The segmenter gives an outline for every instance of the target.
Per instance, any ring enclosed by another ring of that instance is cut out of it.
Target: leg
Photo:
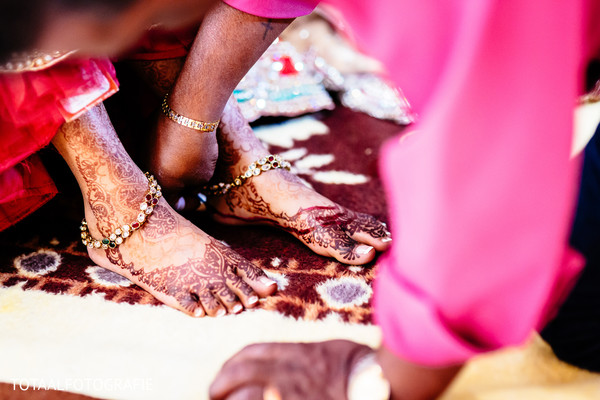
[[[153,172],[165,190],[169,201],[176,201],[179,193],[184,187],[191,187],[198,186],[206,182],[212,177],[218,157],[218,147],[215,133],[198,132],[192,129],[178,125],[160,113],[155,127],[151,133],[148,152],[150,158],[148,165],[155,169]],[[161,99],[170,91],[178,76],[185,60],[181,58],[147,61],[135,61],[130,63],[140,76]],[[184,114],[186,110],[176,110]]]
[[[252,179],[249,183],[232,191],[224,198],[211,200],[211,204],[217,212],[217,219],[226,223],[264,222],[278,226],[290,232],[318,254],[333,257],[347,264],[365,264],[374,258],[375,250],[382,251],[389,247],[391,239],[384,225],[370,216],[345,209],[308,188],[294,175],[282,170],[276,170]],[[211,138],[187,128],[181,127],[165,118],[160,117],[151,152],[153,158],[151,164],[156,170],[157,176],[170,192],[167,199],[179,209],[195,209],[198,205],[197,196],[186,196],[183,203],[177,202],[182,188],[197,187],[212,174],[212,149],[207,154],[206,145],[212,146]],[[217,179],[227,181],[236,176],[249,164],[268,153],[254,134],[238,108],[237,103],[232,99],[227,104],[215,140],[218,140],[219,168]],[[157,93],[163,93],[177,74],[180,63],[175,60],[138,64],[138,69]],[[186,154],[181,154],[182,141],[186,141]],[[173,129],[185,131],[173,133]]]
[[[148,291],[166,304],[192,315],[200,316],[207,314],[212,316],[230,312],[238,312],[244,307],[254,307],[259,297],[271,294],[276,289],[259,269],[227,247],[204,233],[180,216],[161,198],[144,226],[134,233],[121,245],[113,249],[88,248],[90,258],[99,265],[123,275]],[[148,186],[146,178],[129,157],[117,137],[104,108],[101,104],[78,119],[63,125],[52,142],[67,162],[78,182],[84,198],[85,215],[91,235],[96,238],[104,237],[118,227],[135,219]]]
[[[585,150],[585,155],[579,199],[571,239],[571,245],[585,256],[587,260],[583,273],[570,295],[561,308],[558,314],[542,332],[543,338],[550,344],[558,358],[577,366],[594,371],[600,371],[600,126]]]
[[[333,257],[341,262],[349,264],[363,264],[372,260],[375,255],[375,250],[382,251],[389,247],[391,239],[384,224],[369,215],[353,212],[327,199],[305,185],[294,175],[282,169],[275,169],[250,179],[241,186],[235,187],[225,195],[211,198],[209,203],[216,211],[216,219],[226,223],[266,223],[281,227],[295,236],[318,254]],[[229,182],[234,177],[242,173],[249,164],[269,153],[253,133],[251,128],[241,114],[236,102],[232,98],[226,106],[218,136],[220,156],[216,176],[220,182]]]

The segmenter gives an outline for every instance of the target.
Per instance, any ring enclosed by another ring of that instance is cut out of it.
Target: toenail
[[[238,313],[241,311],[242,311],[243,307],[242,305],[238,304],[233,307],[232,311],[237,314]]]
[[[257,296],[251,296],[248,300],[248,304],[255,304],[259,300]]]
[[[217,312],[216,316],[219,317],[221,317],[225,315],[226,313],[225,309],[221,309]]]
[[[196,317],[200,317],[204,315],[204,313],[203,309],[199,308],[194,311],[194,316]]]
[[[270,286],[276,284],[276,282],[264,276],[259,278],[259,282],[267,286]]]
[[[385,243],[392,241],[392,238],[391,237],[387,237],[380,240]]]
[[[185,197],[180,197],[177,201],[175,205],[175,209],[179,211],[183,210],[185,208],[186,202],[184,198]]]
[[[356,248],[356,252],[361,255],[365,255],[372,251],[374,248],[371,246],[365,245],[361,245]]]

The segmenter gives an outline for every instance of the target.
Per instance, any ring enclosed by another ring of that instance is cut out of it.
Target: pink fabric
[[[349,1],[337,1],[364,46],[388,65],[390,72],[422,117],[414,135],[390,141],[382,152],[381,170],[387,191],[395,242],[381,264],[375,295],[376,318],[383,331],[385,344],[395,353],[414,362],[429,365],[445,365],[463,361],[480,352],[523,342],[549,311],[580,269],[583,261],[567,247],[579,162],[569,160],[573,107],[578,92],[582,50],[583,2],[543,3],[506,0],[450,1]]]
[[[328,0],[343,12],[363,48],[382,60],[421,116],[416,135],[391,140],[382,152],[381,169],[387,192],[395,241],[392,249],[381,262],[374,305],[386,344],[393,352],[418,364],[439,365],[462,362],[480,352],[523,342],[535,327],[545,321],[568,290],[584,263],[580,256],[568,248],[567,239],[571,221],[580,161],[569,161],[573,108],[580,84],[583,54],[590,55],[593,27],[584,23],[587,0],[548,3],[511,0],[446,1],[428,0]],[[290,1],[282,1],[285,12],[278,14],[271,2],[260,11],[261,2],[244,9],[251,2],[230,0],[230,5],[266,17],[278,17],[290,11]]]
[[[227,4],[237,9],[250,14],[266,18],[277,18],[282,19],[289,18],[293,18],[309,14],[315,8],[319,1],[317,0],[262,0],[258,1],[252,0],[222,0]]]

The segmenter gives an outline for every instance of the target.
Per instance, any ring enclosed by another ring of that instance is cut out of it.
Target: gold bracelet
[[[230,183],[220,183],[213,185],[208,185],[203,188],[206,195],[217,196],[226,194],[234,187],[240,186],[248,179],[254,176],[258,176],[263,172],[273,169],[283,168],[289,171],[291,166],[289,162],[284,160],[278,155],[269,155],[262,158],[249,165],[244,173],[238,176]]]
[[[194,120],[181,115],[174,111],[167,103],[168,93],[164,97],[162,104],[162,110],[165,115],[170,119],[178,124],[198,131],[205,132],[212,132],[216,130],[221,120],[214,122],[206,122]]]
[[[129,224],[125,224],[114,230],[114,232],[101,239],[94,239],[90,234],[86,220],[83,219],[80,227],[82,243],[89,248],[104,249],[115,248],[121,244],[136,230],[140,229],[152,213],[159,200],[162,195],[161,188],[153,176],[147,172],[145,173],[149,187],[144,198],[139,207],[140,211],[135,221]]]

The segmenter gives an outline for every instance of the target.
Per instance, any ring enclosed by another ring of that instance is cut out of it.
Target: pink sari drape
[[[582,259],[567,246],[580,161],[570,159],[573,109],[579,88],[585,41],[585,1],[544,3],[507,0],[448,1],[424,0],[330,0],[343,12],[363,49],[385,62],[393,80],[400,86],[421,117],[413,135],[392,139],[382,151],[381,170],[388,197],[394,240],[392,249],[381,262],[375,293],[376,316],[388,348],[409,360],[430,366],[462,362],[477,353],[523,342],[533,329],[544,321],[566,292],[581,267]],[[265,8],[261,14],[277,18],[277,13]],[[286,9],[294,1],[281,1]]]

